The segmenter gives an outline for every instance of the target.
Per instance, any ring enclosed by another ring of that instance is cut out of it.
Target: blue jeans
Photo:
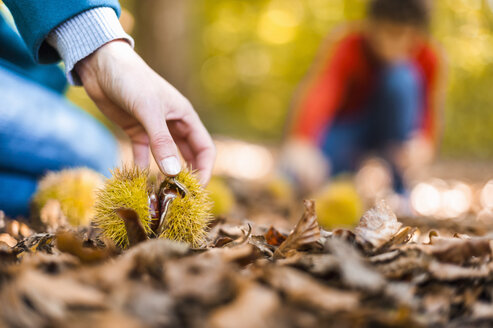
[[[107,175],[117,162],[117,143],[114,137],[104,126],[91,116],[67,102],[61,95],[52,90],[0,66],[0,209],[10,216],[28,215],[29,201],[37,186],[37,181],[48,171],[55,171],[67,168],[85,166]]]
[[[422,95],[421,84],[417,73],[411,65],[403,64],[387,68],[380,76],[377,86],[368,106],[360,117],[347,117],[337,116],[326,133],[321,146],[324,153],[331,162],[331,174],[335,175],[345,172],[354,172],[361,161],[369,152],[373,152],[387,160],[392,167],[394,180],[394,188],[397,192],[404,193],[404,184],[401,175],[388,151],[391,146],[398,146],[408,139],[418,126],[422,101]]]

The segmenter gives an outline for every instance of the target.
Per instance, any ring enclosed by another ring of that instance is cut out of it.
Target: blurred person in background
[[[48,170],[55,171],[66,168],[85,166],[107,175],[118,162],[117,142],[111,133],[91,116],[67,102],[63,95],[67,82],[64,75],[54,63],[63,60],[69,83],[82,86],[101,111],[127,134],[131,142],[135,163],[143,168],[149,165],[150,149],[162,173],[171,177],[182,170],[177,149],[192,168],[197,169],[202,183],[206,184],[211,174],[215,153],[211,138],[188,100],[149,67],[133,50],[133,39],[123,31],[118,19],[120,8],[117,0],[67,0],[62,2],[55,0],[4,0],[16,25],[17,31],[0,16],[0,209],[11,216],[28,215],[29,199],[36,190],[37,182]]]
[[[430,23],[430,7],[424,0],[370,0],[367,9],[367,18],[364,22],[336,31],[337,37],[330,38],[329,46],[325,45],[313,68],[308,80],[303,83],[299,99],[296,103],[288,140],[284,152],[284,171],[306,189],[315,188],[329,173],[334,176],[344,172],[355,172],[362,161],[371,153],[384,158],[391,166],[394,191],[404,194],[405,188],[402,173],[405,168],[418,160],[424,162],[430,159],[436,146],[438,134],[437,109],[441,94],[439,88],[441,65],[440,56],[430,40],[428,30]]]

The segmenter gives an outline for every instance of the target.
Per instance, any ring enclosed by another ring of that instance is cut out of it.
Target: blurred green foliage
[[[433,32],[445,50],[449,66],[448,82],[445,109],[444,130],[442,154],[449,157],[465,157],[472,156],[483,159],[493,157],[493,94],[491,90],[493,82],[493,0],[444,0],[436,2],[435,22]]]
[[[191,51],[187,93],[192,99],[211,132],[240,138],[273,143],[280,141],[292,99],[300,82],[306,74],[324,39],[335,27],[346,22],[363,18],[366,0],[189,0],[188,13],[183,13],[191,29],[189,42]],[[493,158],[493,84],[493,0],[434,0],[434,16],[432,34],[442,46],[448,66],[442,142],[442,157],[456,157]],[[72,91],[70,95],[80,106],[87,107],[87,101],[81,92]],[[122,5],[135,13],[140,4],[134,0],[123,0]]]
[[[364,16],[365,0],[202,0],[192,2],[190,15],[193,26],[193,43],[192,72],[197,72],[190,77],[190,88],[196,107],[206,111],[202,116],[213,132],[251,139],[276,141],[280,139],[294,92],[309,68],[321,43],[334,27],[348,21],[360,19]],[[448,61],[447,100],[444,107],[444,129],[442,152],[444,156],[471,156],[483,158],[493,157],[493,95],[489,90],[493,83],[493,28],[492,0],[436,0],[432,33],[443,47]]]
[[[280,138],[293,95],[299,82],[307,72],[321,42],[333,27],[348,19],[355,19],[363,16],[363,0],[349,0],[337,1],[315,0],[304,1],[298,0],[202,0],[191,6],[194,28],[195,57],[192,64],[196,73],[191,78],[190,90],[194,92],[193,96],[196,106],[207,110],[204,119],[213,132],[251,139],[276,141]]]

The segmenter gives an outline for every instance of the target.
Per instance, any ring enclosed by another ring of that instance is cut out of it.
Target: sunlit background
[[[136,40],[136,48],[149,64],[189,97],[210,130],[218,139],[218,160],[215,173],[240,179],[263,180],[275,171],[276,151],[282,140],[285,124],[296,89],[308,70],[321,43],[335,27],[363,17],[365,0],[187,0],[136,1],[126,0],[121,2],[125,10],[122,21]],[[446,94],[443,116],[443,133],[438,161],[428,170],[408,174],[412,187],[409,197],[413,214],[442,218],[465,216],[472,213],[489,218],[493,209],[493,167],[489,164],[493,156],[493,27],[493,0],[442,0],[434,2],[434,17],[432,33],[442,48],[448,63]],[[359,193],[373,197],[387,197],[389,193],[388,169],[377,160],[369,161],[355,177],[354,182]],[[97,112],[80,90],[71,89],[69,93],[70,98],[90,111]]]

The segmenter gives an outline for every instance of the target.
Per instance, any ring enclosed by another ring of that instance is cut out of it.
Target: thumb
[[[150,123],[145,127],[149,137],[150,146],[152,153],[161,171],[168,176],[175,176],[181,172],[181,166],[176,145],[165,122],[161,121],[161,124],[154,123]]]

